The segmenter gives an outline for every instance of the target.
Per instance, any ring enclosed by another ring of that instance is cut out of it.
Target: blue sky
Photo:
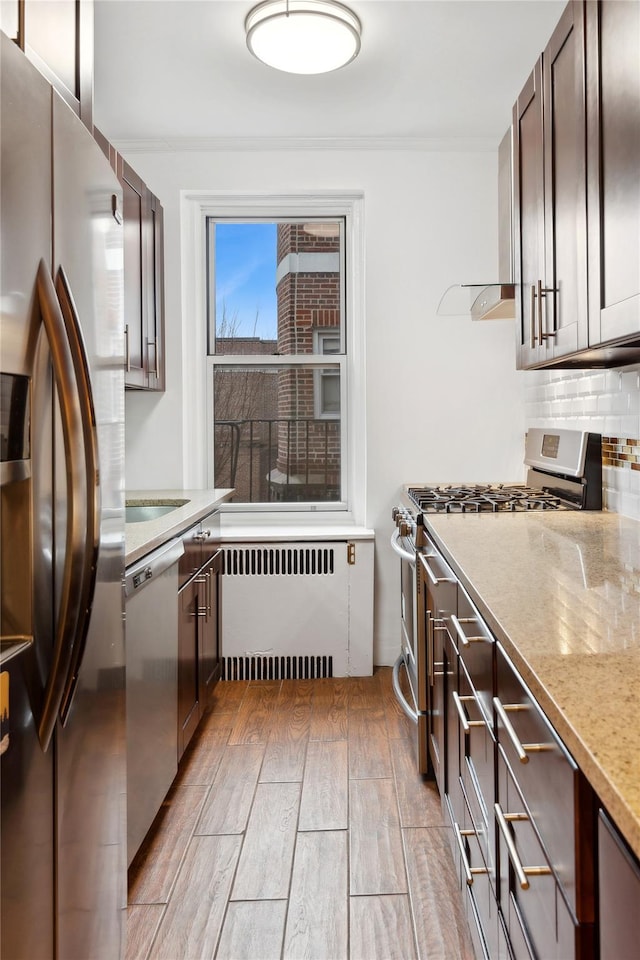
[[[224,310],[228,321],[233,320],[233,333],[237,336],[258,336],[263,339],[277,339],[277,314],[275,284],[276,266],[276,223],[219,223],[215,225],[216,330],[220,333],[220,325]]]

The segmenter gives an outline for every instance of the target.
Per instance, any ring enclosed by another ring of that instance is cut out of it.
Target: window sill
[[[220,538],[224,542],[330,541],[355,540],[372,540],[376,537],[374,530],[357,524],[344,516],[338,517],[325,514],[312,517],[307,513],[296,517],[267,515],[261,517],[255,514],[242,516],[236,513],[221,514]]]

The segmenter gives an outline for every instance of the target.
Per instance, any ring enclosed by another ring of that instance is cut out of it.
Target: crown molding
[[[154,153],[264,151],[316,151],[320,150],[335,151],[406,151],[467,153],[472,152],[494,152],[498,150],[499,140],[485,137],[471,138],[357,137],[333,138],[223,137],[181,138],[160,139],[123,139],[114,141],[115,148],[123,154]]]

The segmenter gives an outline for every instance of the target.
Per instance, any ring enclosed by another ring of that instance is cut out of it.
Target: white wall
[[[390,512],[402,483],[430,480],[516,480],[522,477],[525,375],[515,372],[514,324],[505,320],[473,324],[469,319],[435,316],[441,294],[451,283],[493,280],[497,272],[497,155],[492,153],[322,149],[313,151],[269,150],[132,154],[126,157],[164,203],[165,219],[167,359],[167,393],[161,397],[127,393],[127,488],[180,486],[183,479],[182,460],[189,395],[183,409],[182,336],[188,333],[191,318],[182,314],[179,190],[257,191],[354,190],[364,191],[367,400],[367,489],[366,524],[376,530],[374,663],[391,663],[397,654],[399,633],[399,563],[387,544],[391,531]]]

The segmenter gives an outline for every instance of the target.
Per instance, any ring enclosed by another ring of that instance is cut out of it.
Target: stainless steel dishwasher
[[[127,798],[127,843],[128,865],[132,861],[165,797],[177,771],[178,562],[184,551],[182,539],[173,539],[126,569],[125,577],[126,617]]]

